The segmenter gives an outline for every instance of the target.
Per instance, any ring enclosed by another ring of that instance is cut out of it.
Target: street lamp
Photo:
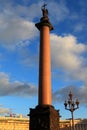
[[[64,105],[66,110],[69,110],[71,112],[72,120],[72,130],[75,130],[74,125],[74,117],[73,112],[77,109],[79,108],[79,102],[77,98],[76,101],[73,101],[72,98],[73,96],[71,92],[69,93],[69,97],[68,101],[65,101]]]

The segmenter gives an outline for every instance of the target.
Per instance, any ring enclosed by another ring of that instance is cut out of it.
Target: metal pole
[[[72,119],[72,130],[75,130],[74,123],[74,118],[73,111],[71,111]]]

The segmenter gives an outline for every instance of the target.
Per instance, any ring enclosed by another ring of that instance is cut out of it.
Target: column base
[[[59,130],[59,121],[60,115],[59,114],[59,110],[55,110],[53,106],[47,105],[42,105],[40,106],[39,104],[38,107],[37,105],[35,109],[32,109],[31,107],[30,112],[30,116],[29,114],[30,118],[30,130]]]

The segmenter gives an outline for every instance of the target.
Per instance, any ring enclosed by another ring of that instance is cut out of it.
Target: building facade
[[[75,130],[87,130],[87,119],[76,119],[75,121],[74,119],[74,124]],[[72,130],[72,121],[70,120],[60,120],[60,130]]]
[[[0,130],[29,130],[29,118],[25,117],[27,118],[21,116],[17,117],[12,117],[8,116],[10,117],[0,117]],[[79,120],[74,120],[75,126],[75,130],[87,130],[87,119],[77,119]],[[71,120],[60,120],[60,124],[59,122],[60,126],[60,130],[71,130]]]
[[[0,130],[29,130],[29,119],[28,118],[18,117],[0,117]]]

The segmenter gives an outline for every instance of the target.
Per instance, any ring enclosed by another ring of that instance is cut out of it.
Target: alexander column
[[[30,109],[30,130],[59,130],[59,111],[54,109],[54,107],[52,105],[52,98],[51,81],[51,72],[50,51],[50,31],[53,30],[53,27],[50,22],[48,16],[48,10],[46,8],[46,4],[44,4],[41,9],[42,9],[42,16],[39,23],[36,23],[35,25],[40,32],[40,45],[39,62],[39,79],[38,96],[38,104],[35,109]]]

